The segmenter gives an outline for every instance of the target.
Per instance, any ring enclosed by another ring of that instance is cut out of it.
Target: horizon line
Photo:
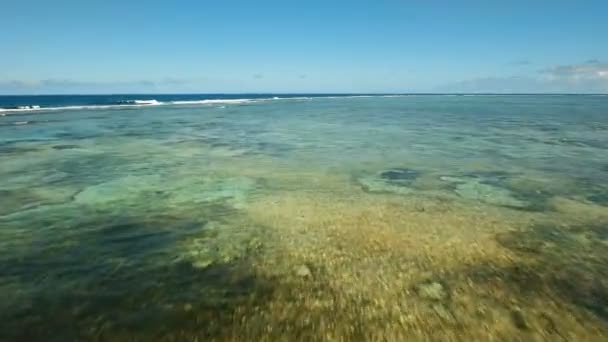
[[[113,96],[136,95],[227,95],[315,95],[319,96],[328,95],[418,95],[608,95],[608,93],[574,92],[483,92],[164,92],[160,93],[148,92],[132,92],[127,93],[49,93],[27,94],[0,94],[0,97],[19,96]]]

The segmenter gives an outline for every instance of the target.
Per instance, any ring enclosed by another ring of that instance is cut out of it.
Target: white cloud
[[[291,75],[290,83],[295,79],[299,81],[290,91],[364,91],[390,92],[407,91],[482,93],[608,93],[608,63],[598,60],[589,60],[582,63],[547,67],[536,71],[517,67],[518,75],[508,76],[491,76],[458,81],[431,88],[424,84],[424,79],[417,82],[418,88],[411,86],[407,88],[402,77],[385,78],[379,81],[375,76],[361,81],[358,90],[343,87],[340,83],[345,81],[334,78],[318,77],[312,79],[305,72]],[[181,78],[171,77],[148,80],[139,80],[118,82],[86,81],[66,79],[18,80],[0,80],[0,94],[63,94],[124,93],[203,92],[251,92],[283,89],[280,82],[275,82],[263,74],[259,73],[243,80],[237,77],[217,78]],[[519,65],[527,65],[528,61],[514,61]]]
[[[541,74],[549,80],[583,81],[604,81],[602,80],[608,81],[608,63],[603,63],[597,60],[591,60],[581,64],[565,65],[556,66],[548,69],[541,70]]]
[[[491,77],[479,78],[452,83],[438,87],[435,91],[446,92],[475,92],[498,93],[541,93],[545,92],[552,93],[604,93],[608,92],[608,63],[595,60],[590,60],[581,64],[560,65],[546,68],[530,75],[502,77]]]

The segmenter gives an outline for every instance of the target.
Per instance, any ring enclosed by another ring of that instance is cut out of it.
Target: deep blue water
[[[216,94],[117,94],[83,95],[0,95],[0,109],[13,109],[22,106],[56,107],[77,106],[91,106],[98,105],[103,106],[112,105],[127,104],[132,103],[137,100],[156,100],[163,103],[169,103],[173,101],[192,101],[211,100],[234,99],[271,99],[276,97],[285,98],[341,97],[366,96],[406,95],[408,94],[372,94],[324,93],[320,94],[310,93],[300,93],[294,94],[284,93],[274,94],[270,93],[250,94],[224,94],[218,93]],[[537,95],[533,94],[510,95],[512,96],[533,97],[543,96],[558,97],[566,96],[572,98],[580,97],[591,98],[606,96],[601,94],[578,95],[558,94]],[[409,94],[413,96],[435,96],[439,95],[450,96],[510,96],[508,95],[484,94]]]
[[[30,95],[12,96],[0,95],[0,109],[8,109],[25,106],[55,107],[78,106],[91,106],[96,105],[105,106],[110,105],[129,104],[136,100],[149,100],[153,99],[164,103],[168,103],[174,101],[187,101],[245,99],[270,99],[274,97],[287,98],[310,97],[329,97],[342,96],[365,95],[367,94],[110,94],[106,95]]]

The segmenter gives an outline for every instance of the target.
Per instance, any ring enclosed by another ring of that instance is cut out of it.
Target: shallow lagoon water
[[[317,97],[244,102],[20,112],[0,117],[0,340],[9,340],[324,340],[589,340],[608,338],[608,100],[601,96],[420,96],[388,97]]]

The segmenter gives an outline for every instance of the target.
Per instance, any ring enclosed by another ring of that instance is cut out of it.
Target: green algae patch
[[[497,235],[497,240],[499,244],[520,254],[521,262],[526,267],[520,267],[520,272],[514,273],[512,279],[515,285],[531,294],[542,289],[551,293],[565,302],[582,309],[608,323],[608,245],[606,241],[608,229],[606,223],[596,222],[592,223],[571,225],[546,223],[537,225],[521,230],[502,233]]]
[[[524,208],[530,204],[515,197],[514,193],[506,189],[487,184],[485,184],[475,180],[471,180],[456,185],[454,191],[460,196],[467,199],[478,201],[494,205],[517,208]]]
[[[147,176],[128,176],[115,179],[95,185],[89,186],[85,188],[75,196],[75,201],[82,204],[97,205],[118,201],[130,202],[134,202],[142,197],[155,193],[157,191],[162,191],[161,182],[161,177],[157,175],[151,175]]]
[[[22,188],[0,189],[0,216],[3,216],[33,209],[43,206],[63,204],[70,201],[75,192],[74,190],[58,187],[39,187],[34,188]]]
[[[546,210],[546,201],[549,196],[530,188],[525,187],[519,182],[518,187],[514,187],[510,184],[519,179],[515,176],[507,173],[499,172],[474,172],[460,175],[440,176],[439,180],[450,186],[453,192],[462,198],[469,200],[474,201],[521,210],[540,211]]]
[[[208,176],[193,180],[170,176],[150,175],[128,176],[118,178],[98,184],[86,187],[75,196],[75,201],[81,204],[92,205],[108,205],[117,204],[136,207],[147,206],[151,207],[164,205],[193,207],[213,203],[225,203],[237,208],[245,207],[249,194],[256,188],[256,181],[245,177],[222,177]]]
[[[232,263],[236,261],[250,258],[258,254],[263,247],[264,243],[268,238],[265,234],[265,229],[248,224],[243,225],[236,223],[231,224],[214,222],[205,227],[205,229],[198,234],[181,242],[177,248],[177,260],[189,262],[194,268],[203,269],[215,265]]]
[[[173,205],[193,203],[196,204],[218,202],[224,202],[236,208],[242,208],[246,206],[248,198],[257,186],[257,180],[245,177],[225,177],[211,176],[194,182],[183,181],[179,180],[172,180],[167,190],[170,194],[168,201]]]

